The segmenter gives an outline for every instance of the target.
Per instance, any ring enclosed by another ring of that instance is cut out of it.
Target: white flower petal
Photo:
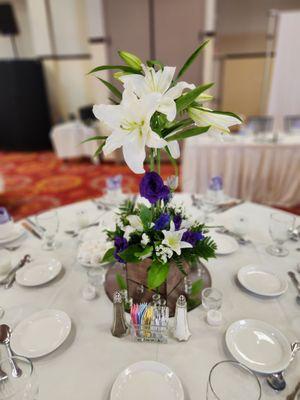
[[[147,87],[145,84],[145,77],[141,75],[137,74],[131,74],[129,75],[123,75],[123,76],[119,78],[124,84],[124,89],[134,93],[139,97],[141,97],[147,93]]]
[[[171,156],[175,159],[179,158],[180,156],[180,147],[178,141],[175,140],[173,141],[168,142],[168,149],[170,150]]]
[[[181,241],[180,244],[181,248],[192,248],[193,247],[192,244],[184,241]]]
[[[145,133],[147,138],[146,143],[147,146],[153,148],[162,148],[168,145],[168,142],[167,142],[156,133],[153,131],[152,131],[150,127],[145,127]]]
[[[169,121],[173,121],[175,119],[177,111],[176,109],[176,105],[175,101],[171,98],[164,95],[161,99],[159,103],[158,110],[159,111],[167,116],[167,118]]]
[[[167,96],[173,99],[176,99],[181,96],[184,89],[195,89],[195,85],[194,84],[190,84],[186,82],[182,81],[183,82],[178,82],[176,85],[171,88],[165,93],[166,95]]]
[[[121,122],[124,117],[124,110],[122,106],[118,105],[106,105],[102,104],[100,105],[94,105],[93,108],[93,112],[96,118],[106,123],[110,128],[114,129],[119,128]]]
[[[137,141],[134,142],[123,144],[123,153],[125,161],[131,170],[137,174],[140,174],[145,172],[143,165],[146,155],[145,151],[145,147],[142,147],[137,144]]]
[[[158,70],[160,71],[156,72],[157,86],[159,88],[159,92],[161,93],[165,93],[169,88],[172,82],[173,77],[175,73],[176,67],[171,67],[167,66],[162,70]]]
[[[125,133],[121,131],[113,131],[111,135],[107,138],[106,142],[103,148],[103,151],[104,155],[108,155],[109,154],[115,150],[121,147],[126,139],[126,133]]]

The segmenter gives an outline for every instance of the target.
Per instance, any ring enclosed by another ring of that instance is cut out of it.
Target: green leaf
[[[89,138],[81,142],[81,144],[92,141],[99,140],[106,140],[107,138],[107,136],[92,136],[94,137],[89,137]]]
[[[183,66],[180,70],[177,76],[176,80],[178,80],[186,71],[194,61],[206,45],[208,44],[209,40],[203,42],[192,54],[187,60]]]
[[[102,65],[104,66],[99,66],[95,68],[88,72],[88,75],[99,71],[108,70],[120,70],[126,72],[132,73],[136,73],[138,72],[134,69],[128,66],[120,65]]]
[[[148,228],[152,220],[152,213],[151,208],[148,207],[142,204],[140,207],[140,217],[144,227],[146,229]]]
[[[107,81],[99,77],[96,78],[103,83],[114,95],[120,99],[122,99],[122,94],[114,85]]]
[[[125,290],[127,289],[127,285],[125,279],[118,273],[116,273],[116,280],[120,290]]]
[[[194,121],[190,118],[186,118],[186,119],[179,121],[174,122],[169,124],[162,132],[164,137],[175,130],[179,129],[179,128],[187,126],[191,124],[194,124]]]
[[[102,262],[111,262],[115,261],[114,254],[115,248],[113,247],[106,251],[106,252],[103,257]]]
[[[119,56],[122,58],[127,65],[137,71],[140,71],[142,62],[140,58],[133,54],[125,51],[118,51]]]
[[[197,127],[182,131],[176,133],[170,136],[165,138],[166,141],[181,140],[186,139],[186,138],[202,134],[203,133],[207,132],[210,127],[211,126],[207,126],[205,127]]]
[[[169,264],[163,264],[157,261],[153,261],[149,268],[148,272],[147,281],[147,285],[150,289],[154,289],[158,287],[164,282],[166,281],[169,271]]]
[[[114,105],[118,105],[121,104],[114,99],[110,97],[109,98],[110,102]]]
[[[139,252],[136,252],[134,255],[140,259],[141,260],[142,260],[151,256],[153,251],[153,247],[151,246],[147,246],[146,248]]]
[[[199,86],[192,90],[186,93],[179,97],[176,101],[177,112],[179,112],[183,110],[189,106],[200,94],[208,89],[212,86],[213,86],[213,82],[208,84]]]
[[[162,69],[163,71],[164,67],[163,63],[162,63],[158,60],[149,60],[146,62],[148,67],[156,68],[154,67],[157,66],[160,68],[158,69]]]
[[[96,157],[101,153],[104,146],[106,142],[107,141],[103,141],[102,143],[95,152],[93,156],[94,157]]]
[[[140,261],[139,257],[136,256],[136,253],[139,253],[144,250],[143,249],[140,245],[134,244],[133,244],[123,251],[117,254],[126,262],[138,262]]]
[[[201,291],[204,283],[202,279],[200,279],[195,281],[194,281],[191,288],[191,297],[194,297],[198,295]]]

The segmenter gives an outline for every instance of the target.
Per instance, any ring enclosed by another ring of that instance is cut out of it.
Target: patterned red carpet
[[[137,192],[139,182],[142,176],[136,175],[130,171],[126,165],[117,165],[109,163],[97,165],[93,165],[90,161],[80,161],[64,162],[56,158],[52,152],[26,153],[12,153],[0,152],[0,175],[4,176],[5,186],[5,192],[0,195],[0,205],[7,207],[16,220],[29,215],[54,207],[102,195],[105,187],[105,179],[109,176],[122,174],[124,191],[129,192]],[[173,170],[171,165],[166,164],[162,166],[162,175],[166,177],[171,174]]]
[[[102,195],[105,187],[105,179],[109,176],[123,174],[123,187],[125,192],[137,192],[139,183],[141,176],[133,174],[126,165],[117,165],[109,163],[94,165],[89,161],[80,161],[64,162],[56,158],[52,152],[26,153],[15,153],[0,152],[0,175],[4,176],[5,186],[5,192],[0,195],[0,206],[6,206],[16,220],[41,211],[54,207]],[[162,167],[162,174],[164,178],[174,173],[171,165],[165,163]],[[287,210],[300,215],[300,206]]]

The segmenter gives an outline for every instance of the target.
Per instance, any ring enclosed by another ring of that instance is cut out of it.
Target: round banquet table
[[[182,171],[182,187],[185,192],[203,193],[207,190],[210,179],[214,176],[221,175],[223,179],[225,192],[233,197],[268,205],[288,207],[300,205],[300,134],[280,134],[278,143],[263,143],[255,141],[253,136],[229,135],[224,135],[222,140],[207,133],[197,137],[190,138],[185,141]]]
[[[85,301],[81,296],[81,290],[87,280],[85,268],[80,266],[76,260],[78,241],[67,236],[64,232],[75,219],[76,212],[80,209],[89,210],[97,218],[101,213],[90,200],[62,207],[57,209],[60,219],[60,226],[58,238],[62,245],[53,252],[48,253],[41,250],[41,241],[29,233],[21,240],[22,246],[12,254],[16,261],[28,252],[34,259],[47,256],[55,257],[63,263],[64,273],[52,282],[44,286],[35,288],[25,288],[16,284],[9,290],[1,289],[0,304],[6,312],[0,323],[9,323],[13,327],[22,319],[36,310],[49,308],[64,310],[72,318],[72,331],[65,343],[54,352],[33,362],[39,379],[40,393],[39,400],[83,400],[108,400],[111,386],[119,373],[130,364],[143,360],[155,360],[166,364],[176,372],[183,384],[187,400],[206,399],[206,387],[209,370],[218,361],[231,358],[225,347],[224,336],[227,327],[233,322],[240,319],[249,318],[266,321],[282,331],[290,342],[300,339],[300,308],[295,301],[296,291],[289,281],[288,292],[277,298],[264,299],[250,294],[240,288],[236,282],[237,271],[244,265],[255,262],[267,264],[279,274],[287,278],[287,271],[293,269],[300,260],[297,243],[291,241],[287,243],[290,253],[288,257],[279,258],[268,255],[265,251],[265,246],[271,242],[268,232],[268,220],[272,209],[252,203],[244,203],[222,213],[214,215],[215,222],[225,224],[229,229],[235,217],[243,214],[249,217],[249,237],[254,244],[239,247],[236,253],[211,260],[206,264],[211,274],[213,286],[222,290],[224,296],[222,310],[225,323],[219,327],[210,327],[205,321],[205,313],[201,305],[188,314],[192,335],[189,341],[180,343],[169,337],[168,344],[139,343],[133,342],[129,336],[119,339],[112,336],[110,330],[112,319],[112,305],[103,291],[100,297],[92,301]],[[263,399],[285,398],[293,389],[299,380],[300,359],[298,355],[286,374],[287,390],[277,395],[266,383],[262,376]],[[199,211],[192,208],[189,194],[178,194],[176,200],[184,202],[195,217]],[[103,222],[107,227],[112,221],[113,211],[102,215]],[[5,350],[2,346],[0,357],[4,357]]]

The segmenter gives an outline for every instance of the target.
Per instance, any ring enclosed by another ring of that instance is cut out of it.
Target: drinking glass
[[[226,360],[214,365],[210,371],[207,386],[206,400],[240,400],[244,399],[251,400],[261,400],[261,385],[255,373],[244,365],[236,361]]]
[[[14,356],[10,359],[8,358],[0,361],[0,368],[7,377],[6,379],[1,380],[0,385],[0,398],[3,400],[37,400],[38,396],[38,384],[36,375],[31,361],[24,357],[18,356]],[[16,364],[22,371],[22,375],[19,377],[14,377],[12,373],[11,359],[13,359]]]
[[[88,282],[92,285],[98,290],[101,289],[102,285],[104,284],[105,278],[105,271],[103,267],[104,266],[96,266],[98,267],[90,268],[88,269],[87,274],[88,278]]]
[[[56,247],[55,238],[56,232],[57,234],[59,224],[58,215],[56,211],[49,211],[44,213],[40,214],[36,217],[38,225],[39,225],[41,229],[41,233],[43,237],[43,241],[42,248],[49,251],[54,250]]]
[[[201,209],[203,213],[204,219],[204,223],[212,222],[213,220],[212,216],[211,218],[210,215],[211,213],[216,210],[216,204],[210,199],[206,197],[208,196],[204,196],[202,199],[201,205]]]
[[[222,300],[223,296],[221,291],[215,288],[209,287],[211,288],[205,288],[202,292],[202,303],[203,307],[207,310],[218,310],[221,308],[222,304]]]
[[[294,216],[282,213],[272,213],[270,217],[269,228],[269,232],[271,237],[275,243],[275,244],[267,247],[266,250],[269,254],[280,257],[288,256],[289,252],[283,245],[288,239],[288,232],[289,228],[293,227],[295,222],[295,218]]]

